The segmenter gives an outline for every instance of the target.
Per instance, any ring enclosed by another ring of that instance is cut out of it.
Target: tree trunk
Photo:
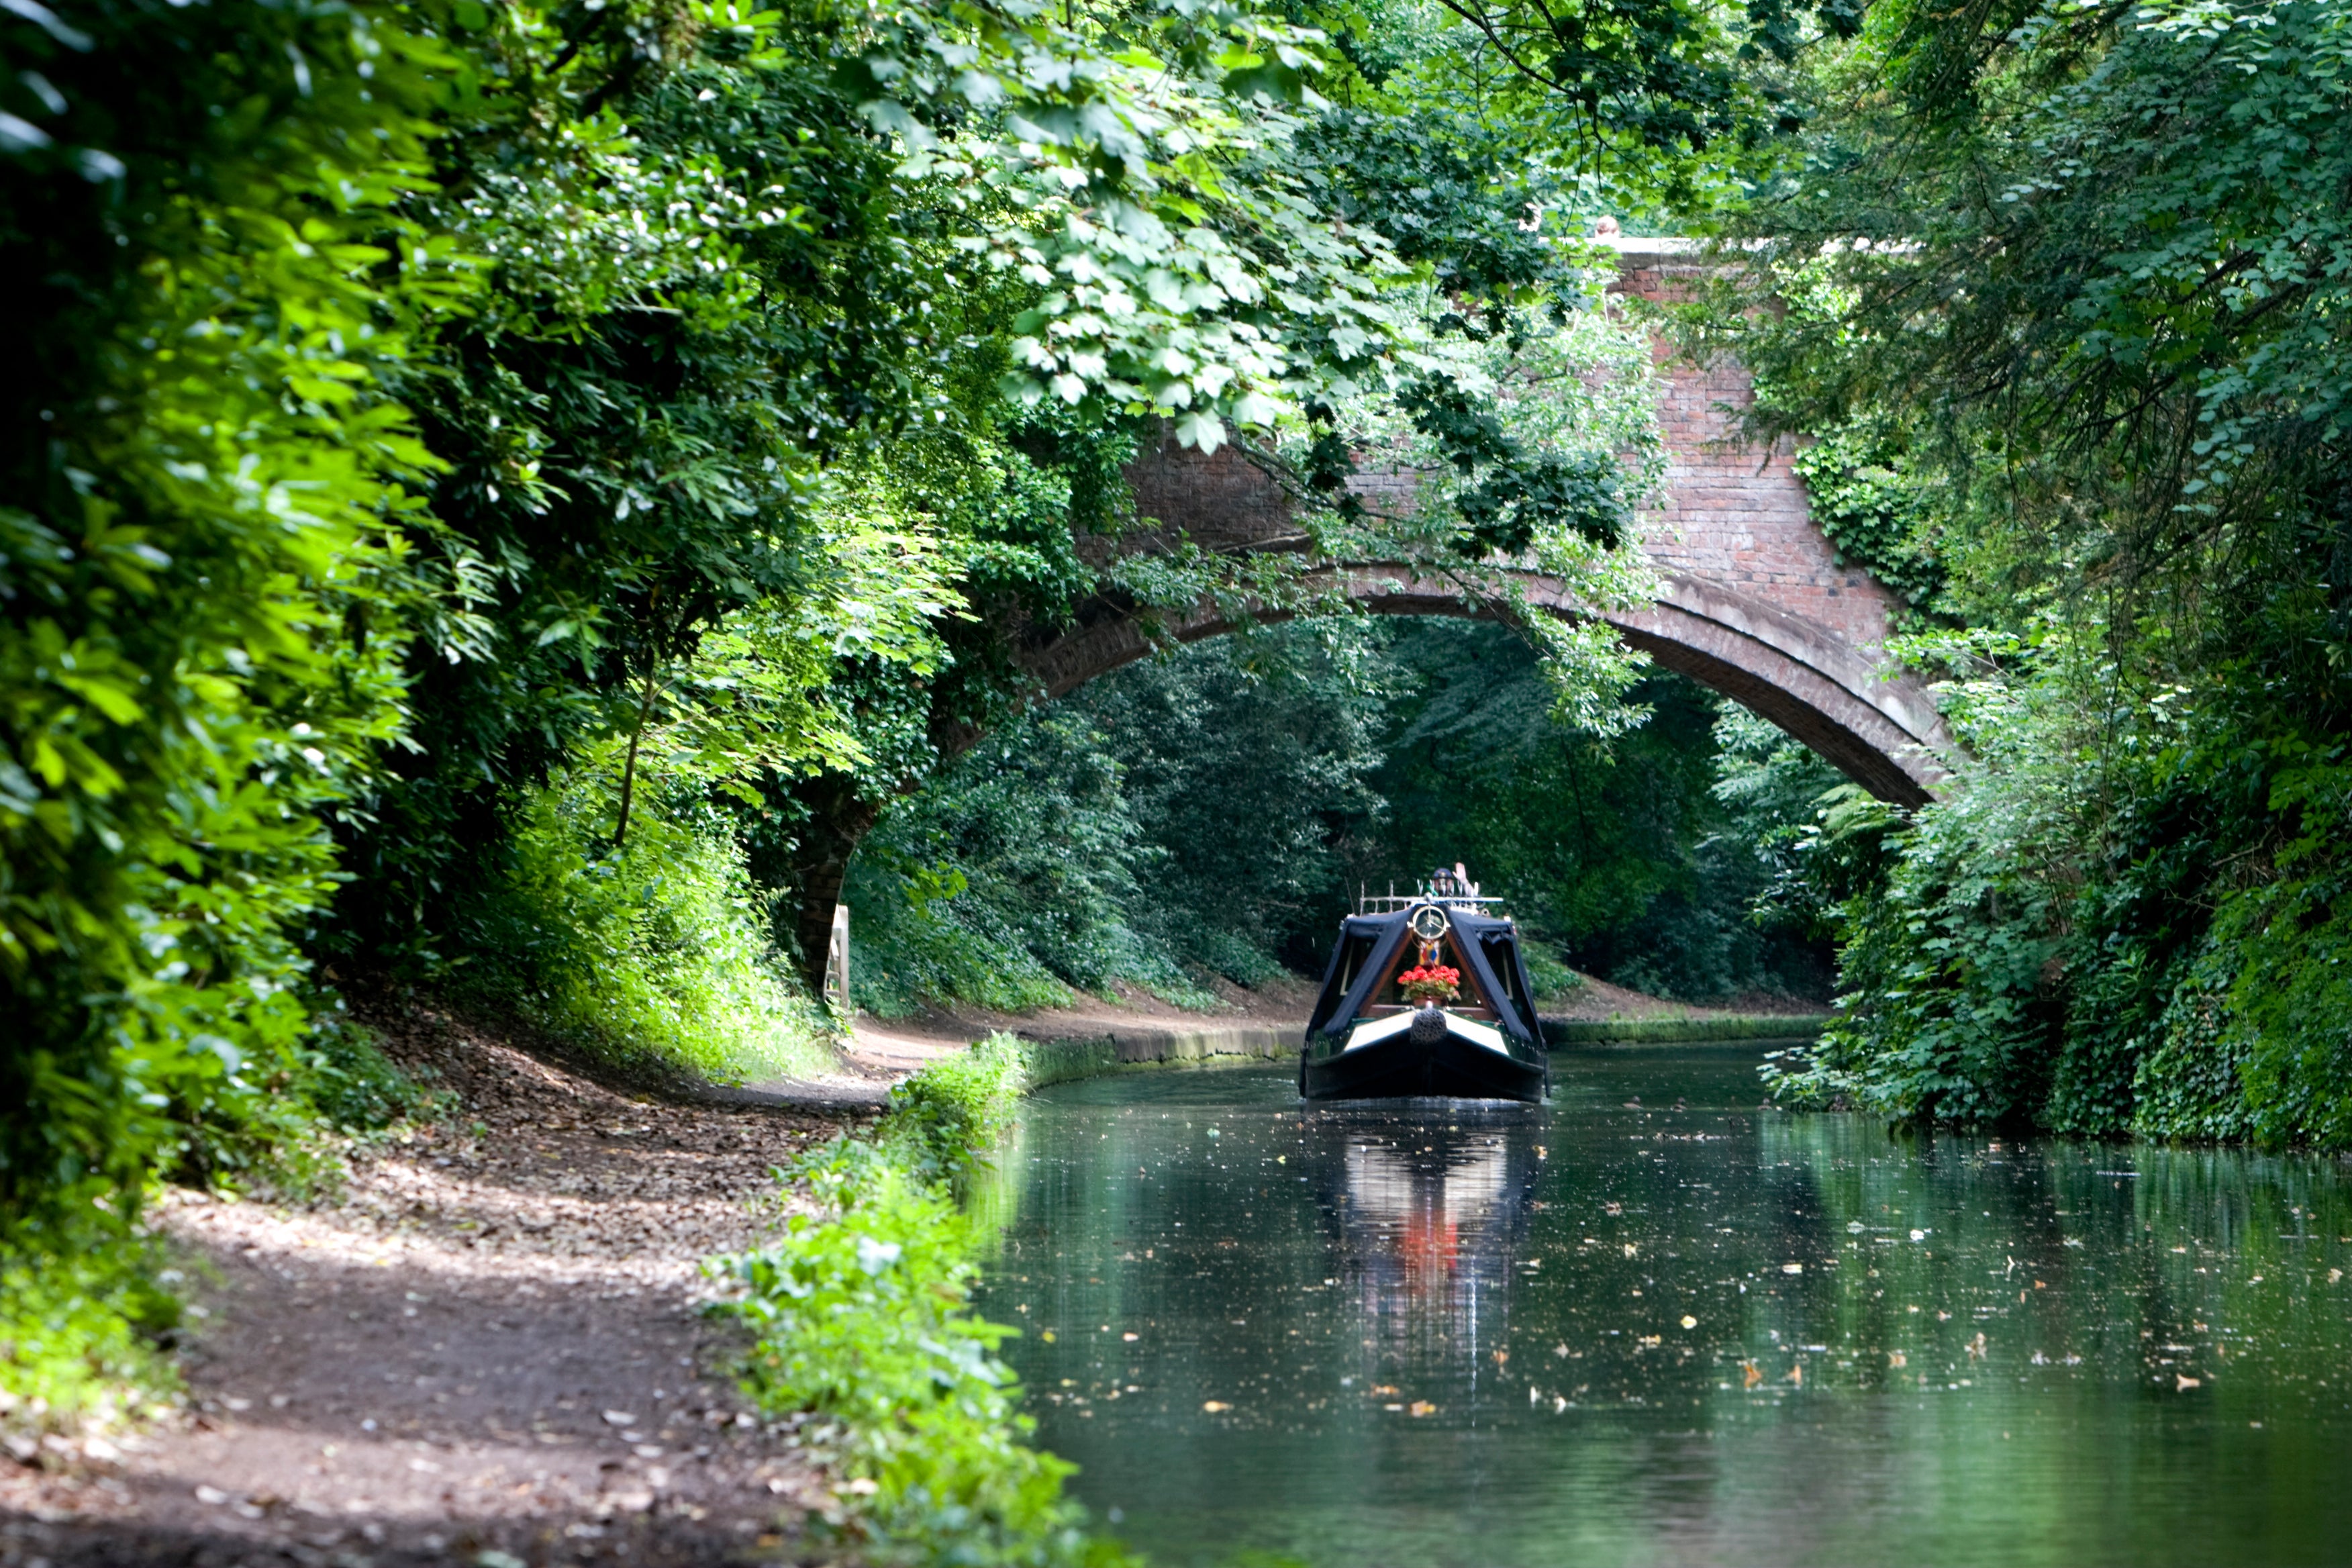
[[[806,815],[790,825],[791,845],[772,858],[755,853],[751,868],[755,881],[778,890],[772,927],[779,946],[790,948],[811,996],[821,997],[834,918],[851,854],[879,817],[882,804],[861,797],[859,781],[844,774],[825,774],[793,782],[788,793]]]

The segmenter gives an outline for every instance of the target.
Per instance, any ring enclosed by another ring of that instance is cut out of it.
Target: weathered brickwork
[[[1932,700],[1914,679],[1886,665],[1883,649],[1892,597],[1864,572],[1840,564],[1812,520],[1786,443],[1763,450],[1738,441],[1737,412],[1753,398],[1749,374],[1735,363],[1700,365],[1668,359],[1660,416],[1671,459],[1664,505],[1640,520],[1644,548],[1660,571],[1656,603],[1631,611],[1598,611],[1580,603],[1568,585],[1530,574],[1525,583],[1530,603],[1564,616],[1598,616],[1664,667],[1680,671],[1764,715],[1881,796],[1911,805],[1927,800],[1945,773],[1936,759],[1946,739]],[[1289,502],[1265,475],[1230,447],[1205,458],[1165,441],[1129,468],[1139,514],[1218,552],[1304,549]],[[1046,695],[1057,695],[1149,652],[1153,635],[1114,596],[1084,606],[1076,627],[1033,642],[1022,658]],[[1372,563],[1318,568],[1328,585],[1379,614],[1487,614],[1444,584],[1417,577],[1410,567]],[[1689,288],[1696,268],[1678,241],[1622,241],[1622,291],[1664,300]],[[1394,515],[1411,510],[1414,482],[1408,473],[1367,471],[1352,486],[1371,507]],[[1186,642],[1229,629],[1218,608],[1208,605],[1160,630]],[[1152,550],[1164,534],[1087,542],[1097,566],[1115,550]]]
[[[1663,569],[1742,590],[1834,631],[1856,647],[1875,647],[1886,635],[1890,595],[1865,572],[1840,564],[1829,542],[1812,523],[1805,487],[1790,463],[1794,447],[1785,439],[1767,449],[1739,440],[1735,413],[1753,401],[1752,380],[1746,368],[1727,360],[1703,366],[1677,359],[1667,365],[1668,385],[1658,414],[1670,457],[1666,500],[1662,510],[1643,519],[1645,550]],[[1621,291],[1660,301],[1687,296],[1691,267],[1634,249],[1642,241],[1623,241],[1629,256]]]

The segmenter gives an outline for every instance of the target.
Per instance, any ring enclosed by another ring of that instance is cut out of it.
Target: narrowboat
[[[1364,900],[1358,914],[1344,919],[1306,1034],[1299,1075],[1299,1092],[1309,1100],[1431,1096],[1539,1102],[1549,1090],[1549,1062],[1513,921],[1472,892],[1436,890],[1467,888],[1466,879],[1438,879],[1423,893]]]

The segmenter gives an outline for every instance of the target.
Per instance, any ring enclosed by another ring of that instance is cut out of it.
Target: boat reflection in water
[[[1505,1343],[1516,1259],[1524,1242],[1541,1161],[1534,1109],[1436,1101],[1390,1101],[1385,1115],[1326,1111],[1308,1120],[1322,1131],[1324,1170],[1339,1178],[1324,1207],[1332,1227],[1342,1288],[1354,1295],[1361,1321],[1365,1370],[1379,1381],[1411,1385],[1443,1369],[1456,1378],[1468,1372],[1474,1399],[1494,1351]]]

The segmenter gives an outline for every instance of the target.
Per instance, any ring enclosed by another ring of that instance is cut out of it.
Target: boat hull
[[[1456,1025],[1440,1031],[1426,1027],[1391,1034],[1367,1043],[1319,1052],[1311,1047],[1301,1062],[1300,1092],[1310,1100],[1434,1097],[1541,1102],[1547,1091],[1547,1066],[1479,1041]]]

